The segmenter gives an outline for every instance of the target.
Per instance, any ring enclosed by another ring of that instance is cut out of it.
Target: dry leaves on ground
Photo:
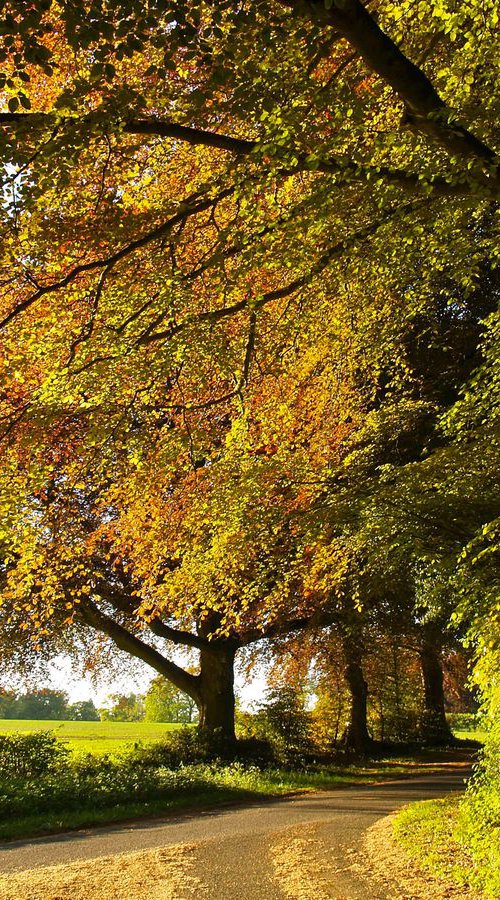
[[[8,875],[0,876],[0,900],[89,900],[94,897],[98,900],[183,900],[201,895],[198,890],[200,883],[193,873],[194,859],[194,847],[185,843],[170,847],[115,855],[54,866],[37,868]]]

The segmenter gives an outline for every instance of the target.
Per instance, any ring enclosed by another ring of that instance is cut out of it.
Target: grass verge
[[[459,821],[461,797],[455,796],[437,800],[423,801],[411,804],[400,811],[395,817],[393,823],[393,835],[396,842],[404,851],[407,857],[421,869],[438,878],[443,879],[452,886],[473,890],[473,885],[477,884],[477,873],[474,862],[465,844],[459,837]],[[473,896],[485,896],[480,893]]]

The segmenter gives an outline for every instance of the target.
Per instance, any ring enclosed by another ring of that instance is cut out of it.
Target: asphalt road
[[[383,783],[301,795],[282,800],[267,800],[239,807],[229,807],[107,827],[89,829],[0,845],[0,872],[10,872],[184,843],[196,844],[197,871],[202,875],[203,891],[198,893],[199,900],[281,900],[292,896],[346,898],[350,900],[372,900],[392,897],[389,889],[370,880],[357,863],[364,833],[375,821],[413,800],[436,798],[463,788],[467,770],[463,765],[448,769],[446,774],[429,775]],[[302,833],[313,836],[308,845],[327,862],[330,888],[327,893],[294,894],[283,889],[276,877],[276,864],[280,864],[279,853],[288,840]],[[278,858],[270,852],[271,847],[278,848]]]

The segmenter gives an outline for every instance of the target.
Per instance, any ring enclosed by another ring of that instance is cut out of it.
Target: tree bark
[[[235,705],[234,682],[234,665],[236,646],[229,642],[214,642],[211,648],[200,650],[200,672],[198,684],[199,694],[198,704],[199,708],[199,728],[222,745],[229,747],[235,743]]]
[[[452,734],[447,722],[445,712],[445,701],[443,685],[443,672],[441,662],[441,648],[435,629],[424,628],[419,651],[424,691],[424,709],[420,719],[420,731],[422,739],[429,744],[448,744],[452,739]]]
[[[350,704],[349,721],[343,737],[343,742],[347,749],[351,749],[358,753],[363,754],[368,752],[373,743],[368,731],[367,716],[368,685],[364,677],[362,666],[362,652],[360,642],[355,634],[344,634],[342,641],[345,660],[344,674],[350,693]]]

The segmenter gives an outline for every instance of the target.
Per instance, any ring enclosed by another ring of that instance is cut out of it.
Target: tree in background
[[[82,700],[69,705],[67,711],[67,719],[74,721],[100,721],[100,716],[93,700]]]
[[[45,688],[39,690],[22,693],[0,689],[0,719],[14,719],[94,721],[99,721],[99,715],[92,700],[79,701],[69,705],[66,692]]]
[[[127,695],[121,694],[113,694],[108,697],[108,706],[99,709],[99,713],[101,721],[121,721],[132,722],[143,721],[145,714],[144,701],[143,696],[132,693]]]
[[[4,688],[0,688],[0,719],[9,719],[16,718],[15,709],[17,699],[17,695],[15,691],[8,690]]]
[[[191,697],[178,689],[166,679],[158,675],[152,682],[144,698],[145,716],[146,721],[157,722],[167,722],[189,724],[195,721],[197,712],[196,704]]]
[[[478,711],[480,702],[477,687],[472,681],[471,677],[473,660],[470,648],[456,647],[444,653],[444,678],[446,702],[447,712],[475,715]]]
[[[244,715],[242,719],[250,735],[269,741],[277,755],[283,759],[289,759],[311,751],[310,715],[306,708],[307,694],[296,684],[291,683],[287,684],[283,683],[268,689],[263,703],[260,704],[255,714],[250,717]]]
[[[67,694],[63,691],[61,691],[46,688],[19,695],[16,699],[14,706],[16,715],[11,718],[27,719],[54,720],[63,720],[67,718],[68,700]]]

